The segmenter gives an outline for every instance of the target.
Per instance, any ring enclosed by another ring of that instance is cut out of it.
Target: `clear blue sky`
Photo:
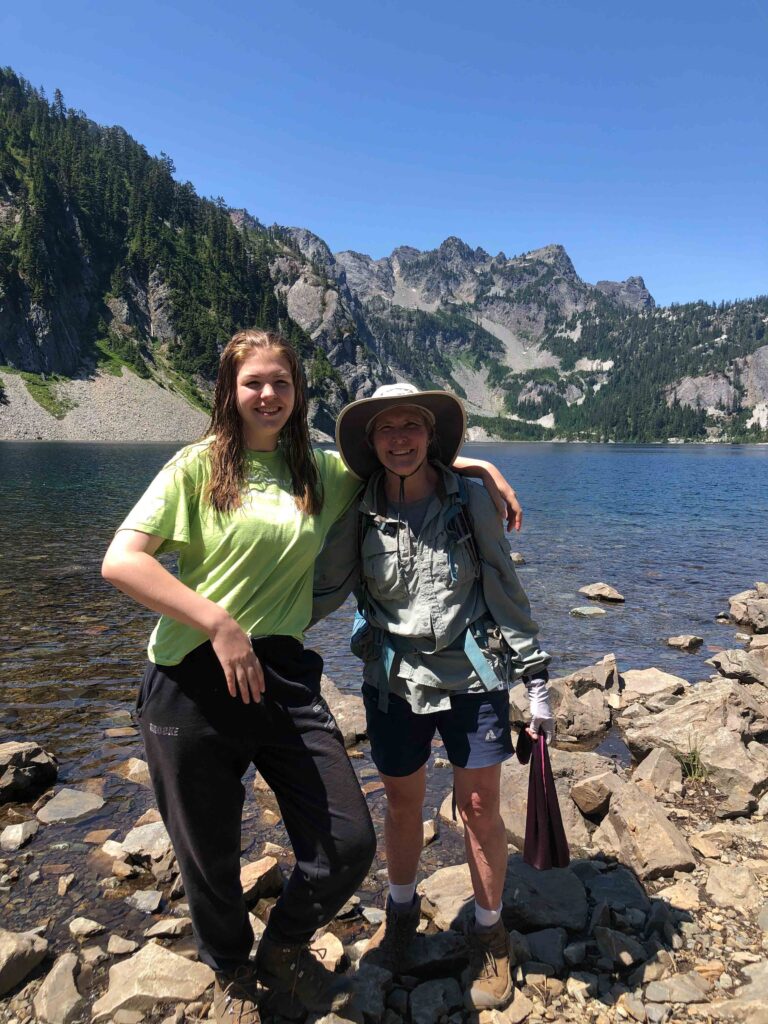
[[[51,95],[58,85],[67,103],[101,123],[122,125],[154,154],[165,150],[198,191],[247,208],[265,222],[310,227],[336,251],[349,248],[380,257],[402,243],[430,249],[450,234],[508,256],[557,241],[566,247],[580,275],[587,281],[641,274],[659,303],[746,297],[768,292],[768,3],[764,0],[648,0],[643,4],[616,4],[601,0],[489,0],[473,3],[438,0],[316,0],[106,3],[101,0],[15,0],[0,8],[0,60]]]

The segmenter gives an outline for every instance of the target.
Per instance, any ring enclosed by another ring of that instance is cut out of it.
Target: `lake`
[[[527,562],[518,569],[558,675],[614,652],[622,669],[656,666],[696,682],[713,673],[704,662],[713,649],[733,646],[734,627],[714,622],[730,595],[768,577],[768,446],[646,446],[555,444],[468,445],[464,451],[495,461],[516,488],[526,512],[523,532],[510,540]],[[0,723],[9,738],[34,738],[60,758],[60,782],[101,788],[108,802],[100,818],[87,826],[127,828],[152,802],[148,792],[109,773],[117,762],[143,754],[137,736],[106,737],[107,728],[126,725],[154,617],[101,581],[99,563],[115,527],[174,448],[156,445],[18,443],[0,442],[0,635]],[[352,608],[347,607],[313,629],[308,641],[324,655],[327,673],[344,689],[358,687],[358,666],[346,647]],[[600,579],[616,586],[627,602],[594,619],[575,619],[569,610],[586,602],[577,588]],[[48,828],[44,835],[71,843],[65,859],[74,864],[84,852],[81,826]],[[706,639],[698,654],[683,654],[665,646],[666,636],[695,631]],[[20,891],[12,916],[21,926],[33,906]],[[368,758],[354,762],[362,779],[372,778]],[[0,810],[0,826],[10,820],[8,808]]]

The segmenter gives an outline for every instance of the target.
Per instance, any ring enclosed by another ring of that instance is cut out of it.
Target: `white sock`
[[[490,928],[496,925],[501,918],[502,904],[500,904],[496,910],[489,910],[482,907],[475,900],[475,917],[476,925],[481,928]]]
[[[408,884],[395,884],[389,881],[389,893],[392,903],[402,905],[410,906],[413,902],[416,889],[416,880]]]

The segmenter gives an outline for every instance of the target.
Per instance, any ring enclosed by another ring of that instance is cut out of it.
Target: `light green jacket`
[[[455,473],[437,465],[440,475],[438,490],[428,508],[419,536],[415,537],[406,524],[377,511],[387,507],[383,494],[383,472],[372,477],[360,502],[358,514],[368,520],[362,528],[350,513],[333,527],[315,566],[313,622],[339,607],[352,590],[364,604],[369,622],[414,650],[396,657],[389,683],[390,691],[406,698],[417,713],[449,709],[451,693],[481,692],[485,689],[463,650],[463,637],[468,624],[484,617],[497,623],[509,647],[507,658],[489,657],[501,687],[524,674],[534,675],[545,667],[550,658],[537,644],[537,625],[531,617],[529,603],[517,577],[500,519],[484,487],[465,481],[474,539],[481,561],[477,567],[466,544],[451,543],[445,520],[453,504],[450,497],[460,492]],[[382,669],[376,658],[365,664],[364,680],[376,687]]]

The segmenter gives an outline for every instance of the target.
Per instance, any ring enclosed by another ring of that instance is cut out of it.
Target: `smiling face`
[[[398,475],[407,477],[416,472],[419,467],[426,466],[427,453],[431,435],[431,428],[424,413],[418,407],[403,405],[394,407],[379,414],[376,418],[370,432],[370,439],[377,457],[385,468]]]
[[[288,421],[293,410],[295,401],[295,390],[289,362],[275,349],[254,349],[240,364],[237,374],[237,406],[243,425],[246,446],[253,450],[268,451],[276,449],[280,432]]]

